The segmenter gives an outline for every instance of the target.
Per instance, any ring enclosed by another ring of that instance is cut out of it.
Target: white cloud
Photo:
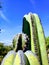
[[[0,40],[0,42],[4,43],[4,45],[11,45],[12,44],[12,40],[3,39],[5,40]]]
[[[4,15],[2,11],[0,11],[0,16],[7,22],[9,22],[8,18]]]

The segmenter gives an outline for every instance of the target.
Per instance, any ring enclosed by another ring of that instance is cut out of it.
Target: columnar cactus
[[[34,43],[33,34],[34,36],[33,32],[31,20],[30,14],[26,15],[25,15],[23,19],[23,30],[22,28],[23,33],[27,34],[29,36],[30,42],[30,47],[31,45],[30,49],[35,53]]]
[[[44,36],[44,33],[39,16],[37,14],[34,14],[32,15],[33,17],[32,17],[35,23],[37,29],[37,33],[38,33],[38,40],[39,40],[40,54],[41,56],[42,65],[48,65],[47,52],[46,53],[45,36]],[[34,19],[36,19],[34,20]],[[35,21],[36,20],[36,21]]]
[[[24,16],[23,21],[23,30],[22,28],[23,33],[27,34],[29,36],[31,45],[31,51],[38,55],[40,62],[41,65],[48,65],[48,62],[46,49],[45,42],[45,38],[43,30],[40,19],[39,18],[37,14],[35,14],[29,13],[29,14]],[[28,32],[27,33],[27,31],[28,31]]]

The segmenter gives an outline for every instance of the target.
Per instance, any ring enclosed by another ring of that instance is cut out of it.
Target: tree
[[[48,51],[49,48],[49,37],[46,37],[46,45]]]
[[[5,46],[4,43],[0,42],[0,64],[1,62],[4,57],[9,51],[13,49],[12,46],[13,45],[7,46]]]

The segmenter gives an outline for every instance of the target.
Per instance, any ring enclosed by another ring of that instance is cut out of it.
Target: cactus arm
[[[13,65],[13,63],[16,53],[13,51],[12,51],[8,52],[8,53],[4,58],[1,64],[2,65]]]
[[[33,32],[32,27],[30,14],[24,16],[26,20],[26,21],[27,22],[23,21],[24,23],[28,22],[29,24],[29,26],[27,30],[30,29],[30,38],[31,50],[35,53],[34,43],[33,36]],[[27,31],[26,33],[25,27],[26,29],[25,24],[22,25],[24,25],[23,28],[23,33],[24,31],[27,35],[28,33]]]
[[[26,57],[27,57],[30,64],[31,65],[40,65],[40,64],[35,54],[28,50],[28,51],[25,52]]]
[[[39,45],[41,54],[42,65],[48,65],[48,62],[46,49],[45,41],[44,34],[42,26],[40,22],[40,20],[37,14],[33,14],[34,18],[32,18],[36,21],[34,21],[37,27],[38,37],[39,41]]]
[[[20,50],[16,53],[16,54],[13,65],[25,65],[24,56],[23,52]],[[22,63],[22,61],[23,61],[23,62]]]

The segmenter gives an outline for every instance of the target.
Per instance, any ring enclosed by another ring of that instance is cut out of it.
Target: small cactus
[[[19,50],[23,50],[24,52],[28,49],[30,48],[28,48],[29,44],[29,39],[27,35],[22,33],[23,34],[19,33],[21,34],[17,34],[14,38],[12,43],[13,43],[14,50],[18,51]]]

